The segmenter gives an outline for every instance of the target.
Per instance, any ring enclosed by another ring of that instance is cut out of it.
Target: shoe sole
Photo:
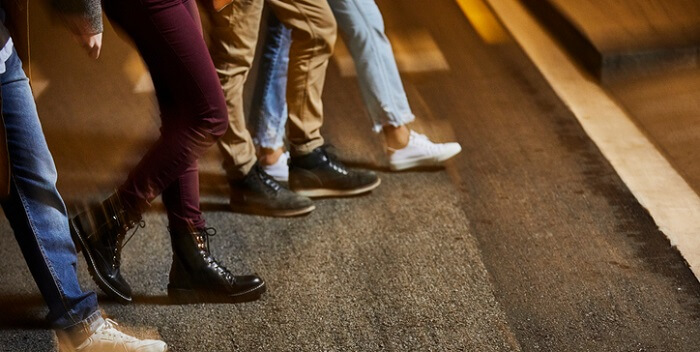
[[[128,304],[132,302],[132,298],[122,293],[107,282],[95,267],[95,263],[91,252],[88,248],[87,243],[82,234],[78,231],[73,219],[70,219],[70,231],[78,252],[82,252],[87,264],[89,274],[93,280],[103,292],[120,303],[124,305]]]
[[[233,212],[246,214],[266,216],[279,217],[292,217],[304,215],[309,213],[316,209],[315,205],[311,205],[303,208],[293,209],[274,210],[272,209],[263,208],[230,204],[230,207]]]
[[[261,297],[267,290],[266,284],[264,282],[259,285],[244,292],[233,295],[217,294],[209,291],[168,287],[168,296],[170,300],[176,303],[181,304],[210,303],[241,303],[254,301],[260,299]]]
[[[291,189],[296,193],[303,196],[311,198],[334,197],[352,196],[370,192],[376,188],[381,184],[381,179],[378,178],[374,183],[358,188],[346,190],[332,189],[323,188],[303,189]]]
[[[421,167],[441,166],[441,163],[452,158],[461,152],[461,148],[453,153],[446,154],[439,157],[433,158],[426,158],[416,159],[400,162],[401,163],[390,164],[390,169],[393,171],[398,171]]]

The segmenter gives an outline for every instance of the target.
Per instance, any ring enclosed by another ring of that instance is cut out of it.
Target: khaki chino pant
[[[320,131],[323,122],[322,93],[328,63],[336,37],[336,22],[326,0],[267,0],[268,5],[283,24],[292,29],[292,39],[286,96],[288,104],[289,120],[287,134],[291,155],[301,155],[309,153],[324,144]],[[248,173],[257,160],[251,136],[246,126],[243,104],[243,88],[254,57],[265,0],[236,0],[220,11],[208,9],[212,27],[210,31],[210,51],[227,101],[229,117],[229,129],[218,142],[224,157],[223,165],[230,180],[240,179]]]

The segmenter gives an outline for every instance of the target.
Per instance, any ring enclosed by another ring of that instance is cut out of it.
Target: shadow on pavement
[[[0,329],[37,329],[42,330],[51,329],[45,320],[44,316],[39,312],[45,310],[45,304],[40,295],[20,295],[9,294],[0,296]]]

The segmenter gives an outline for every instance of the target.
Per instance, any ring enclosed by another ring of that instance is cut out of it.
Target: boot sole
[[[255,207],[242,205],[230,204],[230,207],[233,212],[247,214],[267,216],[278,217],[292,217],[304,215],[309,213],[316,209],[315,205],[311,205],[306,207],[294,209],[274,209]]]
[[[229,295],[225,294],[218,294],[210,291],[180,288],[176,288],[168,286],[168,296],[170,300],[176,303],[181,304],[208,303],[239,303],[255,301],[261,298],[262,294],[266,292],[266,285],[264,282],[259,285],[244,292]]]
[[[334,197],[340,197],[357,195],[370,192],[376,188],[381,184],[381,179],[378,178],[374,183],[358,188],[345,190],[335,189],[320,188],[298,189],[291,189],[296,193],[303,196],[311,198]]]
[[[73,219],[70,219],[70,231],[78,252],[82,252],[87,264],[89,274],[93,280],[103,292],[120,303],[124,305],[128,304],[132,302],[132,297],[123,294],[118,290],[111,286],[103,277],[95,267],[95,263],[91,252],[88,248],[87,243],[82,234],[78,231]]]

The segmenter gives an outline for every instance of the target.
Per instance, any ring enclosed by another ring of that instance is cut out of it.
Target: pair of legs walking
[[[385,33],[382,15],[374,0],[327,0],[336,19],[341,33],[353,58],[364,103],[373,122],[375,131],[384,133],[387,145],[391,169],[400,170],[414,167],[436,165],[458,153],[461,149],[457,143],[436,144],[408,129],[407,125],[415,119],[409,104],[392,50],[391,44]],[[285,166],[278,158],[282,153],[284,130],[287,116],[285,102],[283,97],[290,45],[293,41],[290,30],[272,15],[268,24],[268,34],[263,54],[261,81],[262,89],[262,100],[259,108],[253,114],[256,123],[256,142],[262,149],[264,162],[268,171],[283,178]]]
[[[189,301],[232,301],[256,299],[265,291],[265,283],[256,276],[234,276],[222,265],[212,257],[208,247],[208,238],[213,230],[206,227],[199,205],[199,185],[197,160],[227,129],[226,107],[217,76],[204,41],[198,12],[194,0],[104,0],[103,9],[109,19],[124,30],[138,49],[151,73],[160,109],[161,135],[115,193],[103,202],[93,205],[72,220],[75,239],[83,249],[92,276],[104,291],[124,304],[132,301],[132,292],[120,269],[120,254],[127,231],[141,222],[141,215],[155,198],[161,194],[168,214],[173,256],[168,293],[173,299]]]
[[[322,92],[328,63],[336,37],[336,23],[326,1],[312,0],[250,0],[234,2],[220,11],[207,9],[212,22],[210,49],[215,66],[225,93],[229,115],[229,128],[219,142],[224,158],[223,166],[227,173],[232,189],[231,206],[236,211],[282,216],[299,215],[313,210],[313,205],[307,197],[333,196],[365,193],[379,186],[380,180],[374,173],[347,169],[323,148],[324,141],[319,130],[323,123]],[[291,28],[291,35],[294,39],[290,46],[288,78],[286,82],[286,99],[288,106],[289,125],[287,135],[290,145],[291,156],[289,186],[296,194],[284,188],[258,167],[254,144],[246,126],[246,121],[243,109],[243,87],[253,60],[263,8],[265,2],[285,26]]]

